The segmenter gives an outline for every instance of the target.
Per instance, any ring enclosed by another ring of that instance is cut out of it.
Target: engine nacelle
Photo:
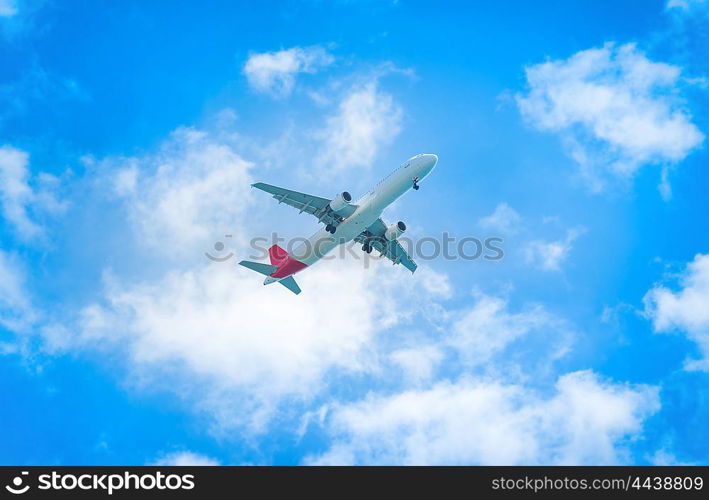
[[[399,237],[406,231],[406,226],[403,221],[400,221],[395,224],[391,224],[386,230],[384,234],[385,238],[390,241],[396,240]]]
[[[338,212],[348,205],[352,198],[350,194],[346,190],[336,196],[330,203],[329,205],[332,210]]]

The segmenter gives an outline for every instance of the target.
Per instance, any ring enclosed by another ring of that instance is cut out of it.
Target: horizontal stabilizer
[[[277,270],[277,266],[273,265],[254,262],[244,260],[239,262],[239,266],[240,265],[264,275],[269,276]]]
[[[294,276],[288,276],[288,277],[279,281],[280,285],[281,284],[291,291],[296,294],[298,294],[302,291],[298,285],[293,277]]]

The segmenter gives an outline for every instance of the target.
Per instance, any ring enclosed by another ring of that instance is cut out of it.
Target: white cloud
[[[64,205],[57,200],[51,191],[51,184],[57,179],[46,173],[37,177],[40,182],[44,181],[44,189],[33,189],[29,183],[29,155],[24,151],[7,145],[0,147],[0,201],[4,218],[13,226],[22,239],[31,239],[42,235],[44,229],[29,215],[33,212],[35,216],[44,212],[55,213],[64,209]]]
[[[22,264],[16,255],[0,250],[0,325],[10,330],[17,331],[23,331],[36,319],[37,315],[32,306],[26,286],[24,269]]]
[[[0,0],[0,17],[9,17],[14,16],[18,11],[17,6],[15,0]]]
[[[529,89],[527,93],[515,96],[523,117],[541,130],[560,132],[571,154],[594,189],[601,190],[607,177],[628,178],[644,164],[672,164],[680,161],[703,142],[704,136],[692,122],[690,114],[680,104],[678,97],[680,81],[680,67],[651,61],[631,43],[617,47],[612,44],[607,44],[601,48],[581,51],[566,60],[549,61],[525,68]]]
[[[666,166],[661,169],[661,177],[660,182],[658,185],[658,189],[663,200],[668,201],[672,199],[672,188],[671,184],[669,180],[669,171]]]
[[[517,211],[512,208],[505,202],[498,204],[494,211],[491,215],[481,218],[478,223],[484,229],[499,231],[503,233],[510,234],[517,232],[521,218]]]
[[[652,455],[648,456],[648,460],[652,465],[661,466],[688,466],[699,465],[698,463],[694,463],[686,462],[680,460],[670,451],[663,447],[655,451]]]
[[[165,250],[165,256],[171,258],[202,255],[203,249],[208,247],[215,234],[241,234],[242,218],[251,196],[250,162],[246,161],[227,144],[216,140],[205,132],[190,128],[182,128],[173,132],[157,153],[137,158],[105,159],[104,164],[110,172],[116,172],[112,180],[114,191],[124,197],[131,221],[142,243]]]
[[[298,47],[272,52],[250,54],[243,70],[251,87],[259,92],[270,94],[277,97],[285,97],[291,93],[295,84],[295,78],[298,73],[314,73],[318,70],[333,63],[335,58],[321,47]]]
[[[689,11],[697,7],[702,7],[708,4],[707,0],[668,0],[666,6],[667,9],[676,9],[682,11]]]
[[[123,344],[129,349],[131,362],[139,368],[158,374],[177,366],[184,373],[180,385],[206,386],[216,393],[236,390],[242,392],[244,423],[258,427],[260,422],[249,422],[249,407],[273,406],[282,396],[310,397],[320,391],[326,371],[335,367],[353,370],[362,370],[365,351],[374,329],[374,300],[369,294],[349,294],[349,288],[364,289],[364,276],[360,268],[339,266],[337,271],[322,264],[310,271],[304,294],[296,296],[279,286],[263,287],[260,276],[246,270],[214,264],[197,271],[174,271],[158,282],[109,290],[107,294],[108,306],[88,308],[84,312],[84,340],[98,343],[113,342]],[[332,285],[337,282],[348,283],[348,291],[334,292]],[[342,318],[358,318],[355,323]]]
[[[525,250],[525,254],[527,262],[536,266],[545,271],[559,271],[561,263],[567,259],[570,252],[577,237],[582,234],[582,230],[578,229],[572,229],[567,231],[567,236],[563,239],[553,241],[535,240],[530,242]]]
[[[689,263],[680,280],[681,289],[675,292],[661,285],[657,285],[644,296],[645,314],[652,320],[655,331],[662,332],[677,330],[685,332],[690,340],[696,342],[704,359],[687,362],[687,368],[709,371],[709,255],[697,254],[693,261]]]
[[[628,440],[641,435],[643,421],[659,408],[657,388],[642,385],[632,386],[602,380],[590,370],[561,375],[551,396],[543,396],[530,387],[469,378],[464,378],[457,382],[440,382],[428,390],[411,390],[389,396],[371,395],[359,402],[335,406],[326,422],[326,429],[334,443],[321,455],[308,458],[307,463],[328,464],[481,464],[488,465],[531,464],[614,464],[628,462],[625,446]]]
[[[417,270],[416,279],[417,283],[422,289],[433,297],[444,299],[450,298],[453,292],[448,275],[444,273],[440,273],[425,265],[421,265]]]
[[[393,325],[410,315],[426,295],[425,291],[401,293],[397,270],[387,266],[378,266],[365,272],[358,261],[322,261],[299,280],[305,292],[297,296],[278,286],[263,287],[261,276],[232,265],[211,264],[194,270],[175,270],[155,282],[140,284],[109,284],[105,296],[105,305],[96,304],[83,309],[80,335],[72,339],[54,339],[54,344],[66,348],[80,346],[101,349],[126,348],[130,367],[137,379],[199,401],[198,406],[215,418],[217,431],[242,425],[256,432],[263,430],[284,398],[304,402],[319,394],[327,385],[327,374],[335,369],[343,373],[368,372],[373,366],[372,346],[375,334],[386,325]],[[365,290],[376,282],[378,293],[352,293],[352,290]]]
[[[438,365],[444,359],[444,354],[440,348],[436,345],[424,345],[415,347],[399,349],[391,354],[391,358],[396,364],[400,366],[408,380],[416,384],[428,381],[432,378]]]
[[[537,346],[534,350],[536,359],[543,357],[548,364],[554,359],[566,353],[571,333],[569,326],[561,319],[548,312],[540,305],[531,306],[520,312],[509,312],[507,301],[502,298],[479,294],[473,307],[464,311],[452,325],[449,336],[446,342],[457,349],[465,363],[469,365],[482,365],[490,361],[493,356],[501,353],[517,340],[524,338],[528,342],[532,341]],[[524,351],[519,345],[517,355]],[[507,355],[508,361],[515,358],[511,355]],[[552,353],[546,352],[550,348],[554,349]],[[496,367],[504,363],[495,363]],[[533,335],[537,339],[530,339]]]
[[[324,143],[317,160],[318,166],[329,173],[343,172],[351,167],[369,168],[381,147],[391,142],[398,134],[401,128],[402,110],[390,94],[380,91],[376,81],[371,81],[363,85],[355,85],[343,98],[336,113],[328,118],[325,127],[316,133],[316,137]]]
[[[444,273],[440,273],[425,265],[420,265],[415,274],[401,272],[402,266],[394,266],[387,258],[373,257],[366,255],[363,261],[366,270],[368,267],[367,262],[377,264],[366,272],[373,275],[371,279],[375,280],[383,293],[388,297],[385,301],[377,301],[376,308],[381,312],[378,326],[380,330],[411,321],[416,318],[437,320],[446,314],[441,309],[439,301],[450,298],[453,292],[448,276]]]
[[[139,169],[134,158],[133,160],[128,160],[128,165],[122,166],[115,175],[114,184],[114,191],[120,196],[126,196],[135,194],[138,181]]]
[[[188,451],[183,451],[181,452],[176,452],[168,454],[156,461],[150,465],[163,466],[215,466],[221,464],[216,460],[207,456]]]

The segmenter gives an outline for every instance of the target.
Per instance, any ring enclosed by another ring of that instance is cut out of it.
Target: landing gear
[[[334,234],[336,231],[336,227],[330,224],[327,224],[325,230],[326,228],[326,231],[332,234]]]
[[[418,185],[419,179],[418,175],[413,178],[413,189],[415,190],[419,190],[420,186]]]
[[[362,251],[367,252],[365,253],[370,254],[372,251],[372,247],[370,244],[366,243],[362,246]]]

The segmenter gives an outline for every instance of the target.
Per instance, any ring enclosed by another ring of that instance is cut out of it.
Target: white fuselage
[[[338,226],[335,234],[328,233],[324,227],[311,236],[308,241],[301,244],[292,251],[291,256],[309,267],[339,245],[350,241],[355,238],[375,222],[386,208],[414,186],[413,179],[417,178],[420,183],[433,169],[437,162],[437,156],[432,154],[419,154],[408,160],[382,180],[371,190],[354,203],[358,206],[354,213],[342,221]]]

